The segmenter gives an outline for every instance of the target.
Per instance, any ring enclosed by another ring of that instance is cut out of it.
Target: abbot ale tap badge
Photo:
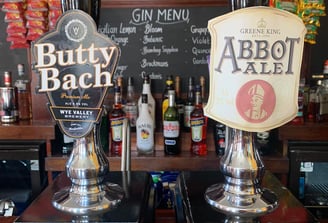
[[[86,13],[80,10],[69,10],[63,14],[57,22],[56,29],[43,36],[32,44],[32,61],[34,69],[39,77],[39,82],[38,93],[46,93],[49,101],[49,109],[53,117],[57,122],[65,134],[71,137],[77,138],[85,136],[93,129],[94,123],[99,122],[102,112],[103,102],[109,87],[113,86],[112,77],[116,68],[120,54],[120,50],[111,39],[97,32],[96,24],[92,18]]]
[[[204,110],[207,116],[230,127],[247,131],[256,132],[266,131],[282,125],[290,121],[296,116],[298,108],[298,91],[305,33],[306,29],[301,19],[291,13],[278,9],[266,7],[251,7],[240,9],[213,19],[209,21],[208,26],[211,36],[210,75],[210,90],[208,103]]]

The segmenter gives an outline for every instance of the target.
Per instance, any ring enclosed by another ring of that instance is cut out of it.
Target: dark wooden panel
[[[137,1],[133,0],[103,0],[101,4],[102,4],[102,7],[153,7],[157,7],[178,6],[227,6],[229,2],[230,1],[220,0],[154,0],[141,0]]]

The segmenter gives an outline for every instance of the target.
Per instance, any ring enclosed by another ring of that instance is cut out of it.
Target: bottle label
[[[192,141],[196,142],[200,142],[202,139],[203,131],[203,127],[205,123],[204,118],[202,117],[200,118],[198,118],[190,119],[191,131],[191,137]]]
[[[184,126],[186,127],[190,127],[190,115],[194,108],[194,106],[188,106],[190,105],[184,107]]]
[[[167,109],[169,105],[169,101],[168,98],[167,98],[163,100],[162,105],[162,117],[164,117],[164,114]]]
[[[111,119],[111,138],[112,136],[113,141],[118,142],[122,141],[122,137],[123,123],[124,117],[122,118],[117,118]]]
[[[130,122],[130,126],[133,127],[137,126],[136,125],[137,114],[138,108],[137,110],[137,105],[130,104],[126,104],[124,108],[125,114],[126,112],[126,117],[128,118]]]
[[[163,136],[169,138],[175,138],[179,137],[180,128],[179,123],[178,121],[163,121]]]
[[[144,123],[142,124],[138,124],[137,127],[137,146],[138,150],[144,151],[148,150],[152,150],[154,146],[154,139],[153,132],[153,128],[151,124]]]
[[[173,146],[177,144],[177,141],[173,139],[165,139],[164,142],[165,145],[169,145]]]

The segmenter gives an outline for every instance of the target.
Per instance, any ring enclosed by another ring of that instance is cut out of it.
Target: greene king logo
[[[75,42],[79,42],[83,41],[87,34],[87,28],[85,24],[81,21],[77,19],[73,19],[72,21],[68,22],[66,26],[65,27],[65,33],[68,39]]]

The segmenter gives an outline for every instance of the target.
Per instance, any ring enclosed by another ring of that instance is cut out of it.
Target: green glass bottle
[[[168,103],[169,98],[168,100],[168,94],[169,90],[174,90],[173,82],[173,78],[172,75],[169,75],[166,80],[165,84],[165,88],[163,93],[162,96],[162,117],[164,120],[164,114],[166,110],[168,107],[169,101]]]
[[[175,91],[173,90],[169,90],[169,104],[167,109],[164,114],[163,126],[164,146],[164,151],[166,155],[175,155],[180,153],[180,145],[179,141],[180,135],[180,131],[179,114],[177,109],[175,105]]]

